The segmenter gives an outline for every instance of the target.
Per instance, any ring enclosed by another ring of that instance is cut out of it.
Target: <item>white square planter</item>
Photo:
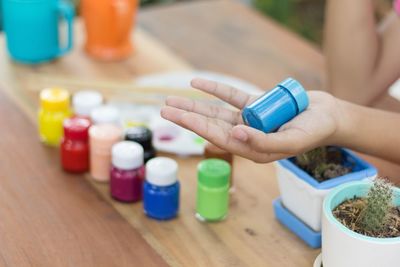
[[[349,164],[349,166],[353,166],[353,170],[351,173],[328,180],[323,182],[319,182],[312,177],[306,172],[296,165],[293,158],[281,160],[277,162],[277,177],[283,205],[299,219],[308,225],[312,229],[317,232],[321,232],[321,219],[322,205],[324,198],[331,189],[341,184],[352,181],[356,181],[376,178],[377,171],[374,167],[351,152],[345,149],[340,149],[343,153],[345,164]]]

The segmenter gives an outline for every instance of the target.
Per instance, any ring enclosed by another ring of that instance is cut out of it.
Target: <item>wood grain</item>
[[[272,211],[272,200],[278,196],[273,165],[259,165],[241,158],[235,158],[235,177],[236,191],[232,196],[229,216],[224,222],[209,224],[201,223],[195,219],[196,166],[201,158],[176,158],[181,166],[179,175],[182,185],[180,217],[168,222],[158,222],[148,219],[143,213],[141,203],[133,204],[122,204],[114,201],[109,197],[108,185],[95,183],[87,176],[87,180],[101,195],[100,201],[105,200],[113,206],[169,265],[174,266],[286,266],[309,266],[320,250],[312,250],[275,220]],[[125,62],[107,64],[93,61],[80,52],[81,42],[79,23],[77,25],[78,35],[76,48],[71,55],[46,65],[32,67],[19,65],[7,60],[0,62],[0,81],[7,86],[5,90],[12,98],[15,103],[30,116],[32,121],[36,120],[34,114],[37,107],[37,88],[43,86],[43,82],[38,82],[38,77],[52,81],[59,79],[63,80],[67,79],[97,81],[112,81],[119,84],[131,84],[137,75],[164,70],[177,70],[190,69],[190,65],[177,56],[143,31],[137,31],[136,40],[144,39],[148,42],[137,42],[137,54]],[[57,156],[45,150],[49,163],[40,165],[36,170],[37,175],[43,175],[47,169],[58,165]],[[114,237],[115,242],[123,242],[122,249],[132,249],[143,245],[128,235],[126,238]],[[92,201],[84,205],[71,202],[81,210],[92,209]],[[40,155],[43,148],[38,144],[29,150]],[[47,220],[49,215],[41,212],[37,220]],[[73,192],[69,197],[73,199],[82,192]],[[71,188],[71,180],[60,180]],[[10,166],[17,166],[14,158],[9,162]],[[83,259],[77,258],[76,263],[86,263]],[[67,250],[64,255],[73,255],[73,251]],[[30,229],[21,236],[29,236]],[[83,241],[77,239],[80,249]],[[35,231],[42,235],[43,228]],[[4,39],[0,39],[0,45],[4,46]],[[50,173],[56,177],[66,175]],[[114,254],[124,260],[124,255]],[[42,201],[49,201],[47,194]],[[49,183],[47,187],[59,186]],[[188,9],[191,13],[193,7],[189,5]],[[17,258],[19,254],[9,253]],[[16,118],[15,123],[19,125],[20,121]],[[224,64],[232,64],[228,59]],[[132,239],[129,244],[123,241]],[[8,248],[14,244],[9,241]],[[215,34],[211,28],[209,34]],[[18,153],[25,153],[20,148]],[[26,160],[33,156],[27,155]],[[156,18],[158,14],[150,15]],[[121,230],[121,236],[126,233]],[[209,53],[216,53],[210,49]],[[6,199],[13,199],[9,195]],[[65,263],[64,258],[59,261]],[[165,55],[158,58],[159,54]],[[105,235],[101,238],[109,238]],[[49,250],[43,249],[44,253]]]
[[[83,83],[98,88],[111,82],[112,87],[103,89],[112,95],[113,88],[131,87],[136,76],[164,71],[189,70],[195,67],[224,73],[242,78],[264,88],[269,88],[286,76],[294,76],[311,89],[323,89],[324,73],[324,60],[319,50],[284,28],[241,5],[232,1],[194,1],[194,2],[141,10],[139,20],[140,29],[135,34],[136,54],[124,61],[111,63],[98,62],[87,57],[82,50],[83,37],[80,23],[76,23],[77,39],[73,53],[55,62],[38,66],[24,66],[11,62],[7,57],[4,49],[0,49],[0,89],[7,93],[18,109],[0,96],[1,125],[8,125],[0,142],[1,150],[11,152],[0,155],[1,178],[0,191],[0,265],[21,266],[27,265],[40,266],[153,266],[164,266],[164,262],[149,248],[148,244],[171,266],[284,266],[309,267],[320,250],[312,250],[275,220],[272,211],[272,200],[279,195],[273,165],[259,165],[241,158],[235,157],[235,178],[236,192],[232,195],[229,214],[227,220],[217,223],[201,223],[195,219],[196,166],[201,158],[175,158],[180,165],[179,176],[182,186],[180,215],[177,219],[166,222],[158,222],[147,218],[143,213],[141,203],[123,204],[114,201],[110,198],[107,185],[93,182],[88,176],[84,179],[59,172],[57,153],[38,144],[31,121],[36,121],[35,115],[38,87],[61,85],[76,91]],[[0,38],[0,47],[5,48],[4,38]],[[30,120],[22,116],[18,110],[24,111]],[[130,225],[120,218],[120,214]]]
[[[117,98],[117,93],[125,88],[126,94],[118,97],[129,96],[128,89],[136,89],[143,93],[143,88],[138,88],[134,86],[134,81],[137,76],[153,73],[169,71],[182,71],[191,69],[190,65],[180,58],[150,35],[139,29],[136,30],[132,39],[135,45],[135,53],[128,59],[116,62],[103,62],[95,60],[87,56],[83,50],[84,37],[82,23],[78,19],[75,24],[74,44],[74,48],[71,53],[57,60],[45,64],[35,65],[25,65],[14,62],[8,57],[4,36],[0,34],[0,59],[0,85],[3,85],[2,90],[6,91],[9,95],[27,114],[31,114],[30,110],[34,110],[37,108],[39,91],[44,88],[58,86],[74,91],[78,89],[92,89],[99,90],[107,96],[112,94]],[[145,94],[142,94],[143,101],[149,100],[145,98]],[[163,88],[156,88],[158,92]]]
[[[98,195],[81,176],[67,174],[61,171],[59,164],[59,154],[56,149],[46,148],[39,143],[34,124],[0,91],[0,123],[2,127],[0,163],[0,266],[156,266],[167,266],[160,256],[156,253],[136,231]]]
[[[173,221],[159,222],[148,218],[143,214],[142,203],[130,204],[122,204],[115,201],[109,196],[108,185],[93,182],[89,176],[87,178],[106,200],[114,206],[142,235],[152,247],[156,249],[171,266],[249,266],[254,267],[261,266],[305,266],[310,266],[320,250],[309,249],[305,244],[275,220],[272,209],[272,202],[279,194],[275,177],[275,170],[272,164],[257,164],[245,159],[236,157],[234,166],[235,192],[231,195],[229,215],[226,220],[215,223],[201,223],[195,217],[195,199],[197,178],[196,167],[201,158],[175,158],[180,166],[179,177],[181,184],[181,204],[179,217]]]
[[[320,49],[309,43],[294,33],[288,31],[273,21],[234,1],[194,1],[189,4],[155,8],[142,11],[139,17],[139,24],[150,33],[156,35],[160,40],[177,54],[188,59],[191,64],[198,68],[217,71],[238,77],[254,83],[262,88],[270,88],[285,77],[291,76],[299,80],[308,90],[328,90],[325,86],[325,70],[324,59]],[[395,184],[400,184],[400,165],[369,156],[361,155],[376,166],[384,176],[388,176]],[[385,110],[400,112],[400,102],[386,94],[375,103],[374,107]],[[167,28],[180,30],[174,31],[164,31]]]
[[[324,60],[319,49],[299,36],[287,30],[280,25],[251,9],[235,1],[192,1],[181,5],[164,6],[148,9],[143,9],[139,14],[139,25],[146,30],[154,35],[179,56],[184,58],[196,68],[222,72],[251,82],[263,88],[271,88],[279,81],[291,75],[300,81],[308,88],[313,90],[323,89],[324,73]]]

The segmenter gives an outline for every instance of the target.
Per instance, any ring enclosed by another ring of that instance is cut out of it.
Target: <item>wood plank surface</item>
[[[78,18],[75,24],[74,33],[74,48],[71,53],[57,60],[45,64],[35,65],[25,65],[16,63],[11,60],[8,55],[5,42],[5,38],[1,34],[0,44],[0,85],[8,85],[1,88],[28,114],[33,114],[29,111],[37,109],[39,91],[43,88],[57,86],[64,87],[72,91],[85,88],[98,90],[107,95],[111,92],[118,91],[108,84],[129,89],[133,85],[135,77],[157,72],[191,70],[190,64],[178,57],[156,39],[142,30],[138,29],[134,32],[133,40],[135,45],[135,53],[128,59],[116,62],[102,62],[87,56],[83,49],[84,39],[83,26]]]
[[[4,128],[0,145],[2,150],[11,152],[1,154],[0,215],[0,264],[12,266],[153,266],[163,266],[164,261],[171,266],[284,266],[309,267],[320,250],[311,249],[276,221],[272,211],[272,200],[279,195],[273,165],[269,164],[261,165],[235,156],[235,172],[236,190],[232,195],[229,215],[226,220],[218,223],[201,223],[195,219],[196,166],[201,158],[175,158],[180,165],[179,176],[182,186],[180,215],[177,219],[166,222],[159,222],[146,218],[142,211],[142,204],[121,204],[110,198],[107,184],[94,183],[87,175],[84,179],[63,173],[59,167],[57,151],[45,148],[39,144],[34,125],[38,89],[45,86],[64,85],[72,90],[81,89],[79,85],[72,85],[68,80],[109,84],[119,87],[132,86],[136,76],[164,71],[187,70],[195,68],[217,71],[247,80],[263,88],[269,88],[286,76],[296,77],[309,89],[322,89],[324,82],[324,60],[319,50],[294,34],[246,7],[231,1],[196,1],[187,3],[140,10],[139,19],[140,29],[135,32],[136,54],[123,62],[107,63],[91,60],[82,50],[83,37],[81,25],[76,23],[77,35],[74,52],[57,61],[38,66],[25,66],[14,63],[6,57],[4,39],[0,37],[0,87],[15,104],[11,104],[0,94],[0,125]],[[30,119],[21,115],[22,110]]]
[[[188,59],[191,64],[197,68],[217,71],[238,77],[251,82],[262,88],[269,88],[284,78],[291,76],[299,80],[308,90],[326,90],[324,58],[319,48],[304,40],[299,36],[287,30],[270,19],[234,1],[194,1],[189,4],[166,6],[142,10],[139,17],[139,24],[150,33],[154,35],[177,54]],[[400,165],[377,158],[365,155],[360,155],[378,167],[381,175],[389,177],[393,181],[400,186]],[[400,102],[386,93],[373,107],[396,112],[400,112]],[[172,31],[165,31],[165,29],[179,29]]]
[[[251,82],[263,88],[270,88],[279,81],[289,76],[295,77],[311,90],[324,89],[324,60],[319,48],[308,42],[298,35],[287,30],[276,22],[237,2],[228,0],[218,1],[205,0],[207,1],[192,1],[184,4],[168,5],[142,9],[139,15],[139,25],[148,32],[154,35],[177,55],[185,59],[197,68],[220,72],[235,76]]]
[[[0,142],[0,216],[0,266],[107,266],[168,266],[163,260],[146,242],[139,233],[105,202],[81,176],[67,174],[61,171],[59,164],[59,154],[57,149],[45,147],[39,143],[35,127],[31,120],[20,111],[0,89],[0,123],[2,131]]]
[[[89,176],[87,178],[106,200],[110,203],[122,214],[163,257],[172,266],[280,266],[284,267],[295,266],[310,266],[320,250],[309,249],[305,244],[275,220],[272,209],[272,202],[279,194],[275,177],[275,170],[273,164],[257,164],[243,158],[235,157],[234,172],[235,192],[231,194],[229,215],[225,221],[214,223],[202,223],[195,218],[196,172],[196,167],[201,158],[182,158],[173,157],[180,164],[179,177],[181,184],[181,191],[180,214],[178,218],[168,222],[159,222],[148,218],[143,214],[142,203],[130,204],[124,204],[114,201],[109,195],[108,185],[93,182]]]

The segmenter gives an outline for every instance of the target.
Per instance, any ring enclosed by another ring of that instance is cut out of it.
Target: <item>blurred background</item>
[[[325,0],[236,0],[251,6],[267,16],[272,18],[311,41],[321,45],[322,39],[322,33],[324,17]],[[378,20],[385,15],[391,8],[392,0],[375,0],[377,8],[376,9],[376,14]],[[143,8],[147,8],[159,5],[167,5],[175,2],[186,1],[202,1],[200,0],[140,0],[141,6]],[[77,7],[79,4],[79,0],[72,0]],[[0,23],[0,29],[2,28],[1,21]],[[0,13],[0,22],[1,20],[1,11]]]

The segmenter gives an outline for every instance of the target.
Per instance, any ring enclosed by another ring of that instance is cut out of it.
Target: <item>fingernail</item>
[[[164,108],[161,108],[160,112],[160,116],[164,118],[164,111],[165,113]]]
[[[171,100],[171,96],[167,96],[166,101],[165,99],[165,104],[168,105],[169,105],[169,104]]]
[[[248,136],[246,132],[243,130],[241,129],[237,129],[233,131],[233,137],[240,141],[245,142],[248,140]]]
[[[198,87],[201,82],[202,81],[198,78],[195,78],[191,80],[191,86],[194,87]]]

